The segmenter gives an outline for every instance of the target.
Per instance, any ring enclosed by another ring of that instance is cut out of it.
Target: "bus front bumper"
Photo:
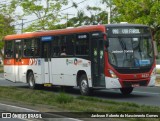
[[[105,77],[105,82],[107,90],[108,89],[119,88],[132,87],[147,86],[155,86],[155,84],[156,76],[155,75],[151,76],[149,79],[145,79],[133,80],[122,80],[118,78]]]

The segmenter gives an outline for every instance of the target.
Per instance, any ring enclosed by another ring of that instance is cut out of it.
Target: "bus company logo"
[[[77,65],[77,61],[79,60],[75,59],[74,60],[74,65]]]
[[[73,64],[73,60],[66,59],[66,65]]]
[[[82,60],[79,60],[75,58],[74,61],[74,65],[77,65],[82,64]]]
[[[40,65],[41,63],[41,61],[37,59],[31,59],[30,57],[29,64],[30,65]]]
[[[68,66],[69,62],[68,64],[68,59],[66,59],[66,63]]]
[[[42,60],[38,59],[38,65],[41,65],[41,61]]]
[[[12,118],[11,115],[11,113],[2,113],[2,118]]]

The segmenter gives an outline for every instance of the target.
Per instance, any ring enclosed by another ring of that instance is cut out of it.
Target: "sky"
[[[61,13],[65,15],[65,14],[69,13],[67,14],[72,14],[68,16],[68,18],[72,18],[72,17],[76,16],[78,10],[85,10],[85,14],[90,15],[90,13],[85,9],[87,5],[88,7],[88,5],[91,6],[96,6],[100,7],[99,6],[103,9],[107,9],[106,8],[102,3],[101,5],[100,0],[85,0],[86,1],[78,5],[78,8],[71,7],[73,5],[72,3],[75,2],[75,3],[79,3],[83,1],[85,1],[83,0],[69,0],[69,4],[67,6],[63,6],[62,9],[62,10],[66,8],[70,7],[72,8],[70,8],[68,9],[61,12]],[[32,15],[28,16],[27,16],[22,19],[24,19],[23,21],[24,23],[30,21],[36,19],[36,16]],[[17,33],[18,33],[22,32],[20,30],[22,25],[17,25],[17,24],[21,24],[22,22],[22,20],[20,20],[16,22],[16,25]],[[22,9],[19,7],[18,6],[16,13],[18,15],[22,14]],[[24,24],[24,28],[28,26],[28,24],[29,24],[31,23],[27,23],[25,24]],[[61,23],[65,23],[66,21],[67,20],[62,20]]]

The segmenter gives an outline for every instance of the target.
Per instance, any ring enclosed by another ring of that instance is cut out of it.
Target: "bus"
[[[28,83],[29,87],[32,89],[39,87],[40,85],[47,86],[58,86],[79,87],[80,91],[82,95],[89,95],[93,90],[98,89],[120,89],[121,93],[125,95],[129,95],[135,87],[146,86],[154,86],[156,77],[155,60],[153,41],[150,28],[146,25],[134,24],[110,24],[106,25],[93,25],[62,29],[58,30],[53,30],[34,32],[12,35],[7,35],[4,39],[5,44],[4,53],[4,78],[13,82],[19,82]]]

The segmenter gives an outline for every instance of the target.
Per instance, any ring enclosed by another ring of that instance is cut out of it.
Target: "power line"
[[[23,22],[23,24],[25,24],[41,19],[39,18],[29,21],[25,22]],[[71,6],[61,10],[60,12],[67,10],[75,6],[73,5]],[[75,3],[78,5],[82,3],[87,1],[88,0],[84,0],[78,3]],[[21,24],[16,24],[13,26],[22,25],[22,24],[21,22]],[[46,16],[42,17],[40,18],[43,18],[48,17]]]
[[[27,19],[21,19],[22,21],[22,26],[21,33],[23,33],[23,29],[24,21],[25,20]]]

